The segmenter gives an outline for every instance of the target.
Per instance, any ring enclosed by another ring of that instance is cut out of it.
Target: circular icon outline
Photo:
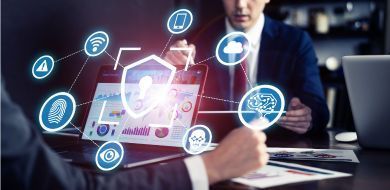
[[[189,154],[193,155],[197,155],[202,153],[208,149],[211,144],[212,139],[212,135],[211,131],[207,126],[203,125],[194,125],[186,131],[183,137],[182,144],[183,147],[185,151]],[[206,130],[208,132],[209,136],[209,141],[208,141],[206,146],[204,146],[201,150],[196,152],[189,150],[186,146],[188,139],[189,132],[195,128],[202,128]]]
[[[84,45],[84,50],[87,55],[93,57],[95,57],[99,55],[105,51],[108,46],[109,42],[109,37],[107,33],[103,31],[96,31],[87,38]],[[103,34],[106,38],[107,41],[104,46],[103,50],[102,50],[99,52],[95,54],[91,54],[91,53],[87,51],[87,45],[92,37],[97,34]]]
[[[118,166],[122,161],[124,154],[124,149],[122,145],[122,144],[117,141],[108,141],[106,142],[99,147],[97,152],[95,156],[95,162],[98,168],[102,170],[103,171],[108,171],[112,170]],[[119,160],[114,166],[107,168],[102,167],[99,163],[98,160],[98,158],[101,152],[102,148],[106,146],[108,144],[110,144],[113,143],[119,146],[121,150],[121,154],[119,158]]]
[[[244,96],[241,99],[238,109],[238,114],[239,118],[243,125],[249,128],[256,130],[264,130],[276,123],[283,113],[285,105],[285,101],[283,93],[277,88],[275,86],[269,85],[259,85],[246,92]],[[252,125],[245,121],[245,120],[242,115],[242,108],[243,104],[246,99],[252,92],[262,89],[263,88],[267,88],[272,90],[277,93],[281,100],[281,105],[277,115],[272,121],[265,125],[261,127],[252,126]]]
[[[70,123],[74,116],[76,109],[76,103],[74,97],[70,94],[66,92],[59,92],[52,95],[45,101],[40,110],[39,115],[39,120],[41,127],[45,130],[49,132],[55,132],[60,130],[64,128]],[[47,127],[44,123],[42,119],[42,116],[44,109],[48,103],[50,101],[57,96],[62,96],[60,95],[66,96],[71,100],[72,104],[72,112],[70,116],[64,124],[54,129]]]
[[[179,9],[172,13],[168,19],[167,23],[167,27],[170,33],[171,32],[173,34],[179,34],[184,32],[188,30],[191,25],[193,21],[193,16],[191,12],[187,9]],[[173,31],[169,25],[170,22],[173,16],[177,13],[181,12],[182,11],[187,12],[190,16],[190,21],[188,25],[189,26],[187,26],[183,29],[182,30],[177,32]]]
[[[101,137],[102,137],[108,134],[110,130],[110,125],[108,124],[100,124],[99,126],[98,124],[97,131],[97,135]],[[100,130],[103,128],[103,125],[106,129],[106,131],[102,133]]]
[[[40,57],[34,62],[32,69],[32,75],[35,76],[33,77],[37,79],[41,79],[45,78],[53,71],[54,67],[54,60],[52,56],[48,55],[44,55]],[[37,76],[35,73],[35,67],[38,62],[39,61],[43,58],[49,58],[52,63],[52,67],[50,69],[44,76]]]
[[[193,106],[191,101],[187,101],[185,102],[181,105],[181,109],[183,112],[187,112],[191,111],[191,110]],[[185,108],[188,104],[189,108]]]
[[[237,64],[242,62],[244,60],[249,56],[250,50],[248,49],[244,56],[240,59],[237,61],[231,63],[223,61],[219,55],[219,52],[218,54],[221,45],[224,40],[232,36],[237,35],[241,35],[247,40],[250,45],[251,43],[249,36],[243,32],[239,32],[235,31],[237,32],[231,32],[225,35],[218,43],[215,51],[215,55],[217,59],[219,62],[220,63],[227,66],[233,66]]]

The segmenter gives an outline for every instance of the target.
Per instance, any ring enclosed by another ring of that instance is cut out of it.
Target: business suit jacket
[[[1,170],[2,186],[5,189],[37,189],[41,190],[48,189],[54,189],[58,190],[63,189],[146,189],[192,189],[191,182],[185,165],[183,161],[175,161],[163,166],[156,166],[145,168],[141,168],[104,175],[99,175],[84,171],[67,163],[46,145],[39,134],[26,118],[19,107],[13,103],[8,95],[2,87],[1,96],[2,113],[1,128],[1,145],[2,150],[1,154],[2,166]]]
[[[263,31],[261,35],[258,65],[257,84],[269,84],[277,87],[284,93],[286,100],[286,109],[289,102],[292,97],[299,97],[301,101],[312,109],[312,121],[313,127],[312,132],[316,132],[324,129],[329,119],[329,113],[325,99],[317,65],[317,58],[310,38],[307,33],[298,29],[274,20],[266,16]],[[197,46],[197,62],[204,59],[215,55],[215,47],[218,42],[226,33],[224,17],[219,17],[205,25],[196,36],[192,38],[192,42]],[[209,69],[209,73],[205,89],[205,95],[225,99],[229,99],[229,80],[229,68],[219,63],[216,58],[208,61]],[[210,99],[203,99],[201,109],[206,110],[224,110],[229,109],[229,103]],[[238,102],[241,100],[234,100],[233,101]]]

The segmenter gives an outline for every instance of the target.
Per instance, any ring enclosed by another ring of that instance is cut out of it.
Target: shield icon
[[[129,115],[134,118],[142,117],[154,109],[161,101],[165,99],[176,72],[176,68],[164,60],[155,55],[151,55],[124,67],[121,82],[121,88],[120,86],[122,104]]]

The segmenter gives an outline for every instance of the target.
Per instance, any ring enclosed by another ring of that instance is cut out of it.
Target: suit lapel
[[[272,44],[278,44],[274,42],[277,40],[278,33],[278,29],[271,19],[269,17],[265,16],[265,21],[263,31],[261,35],[261,40],[260,45],[258,67],[257,79],[257,83],[270,82],[269,80],[274,73],[275,69],[276,71],[277,64],[273,64],[274,61],[277,60],[277,54],[275,50],[276,47]]]

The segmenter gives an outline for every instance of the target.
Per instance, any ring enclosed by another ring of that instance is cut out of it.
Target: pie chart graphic
[[[155,131],[155,135],[159,138],[163,138],[167,136],[169,132],[169,129],[167,128],[157,128]]]
[[[186,101],[188,102],[183,103],[181,108],[183,112],[189,112],[192,108],[192,103],[190,101]]]

